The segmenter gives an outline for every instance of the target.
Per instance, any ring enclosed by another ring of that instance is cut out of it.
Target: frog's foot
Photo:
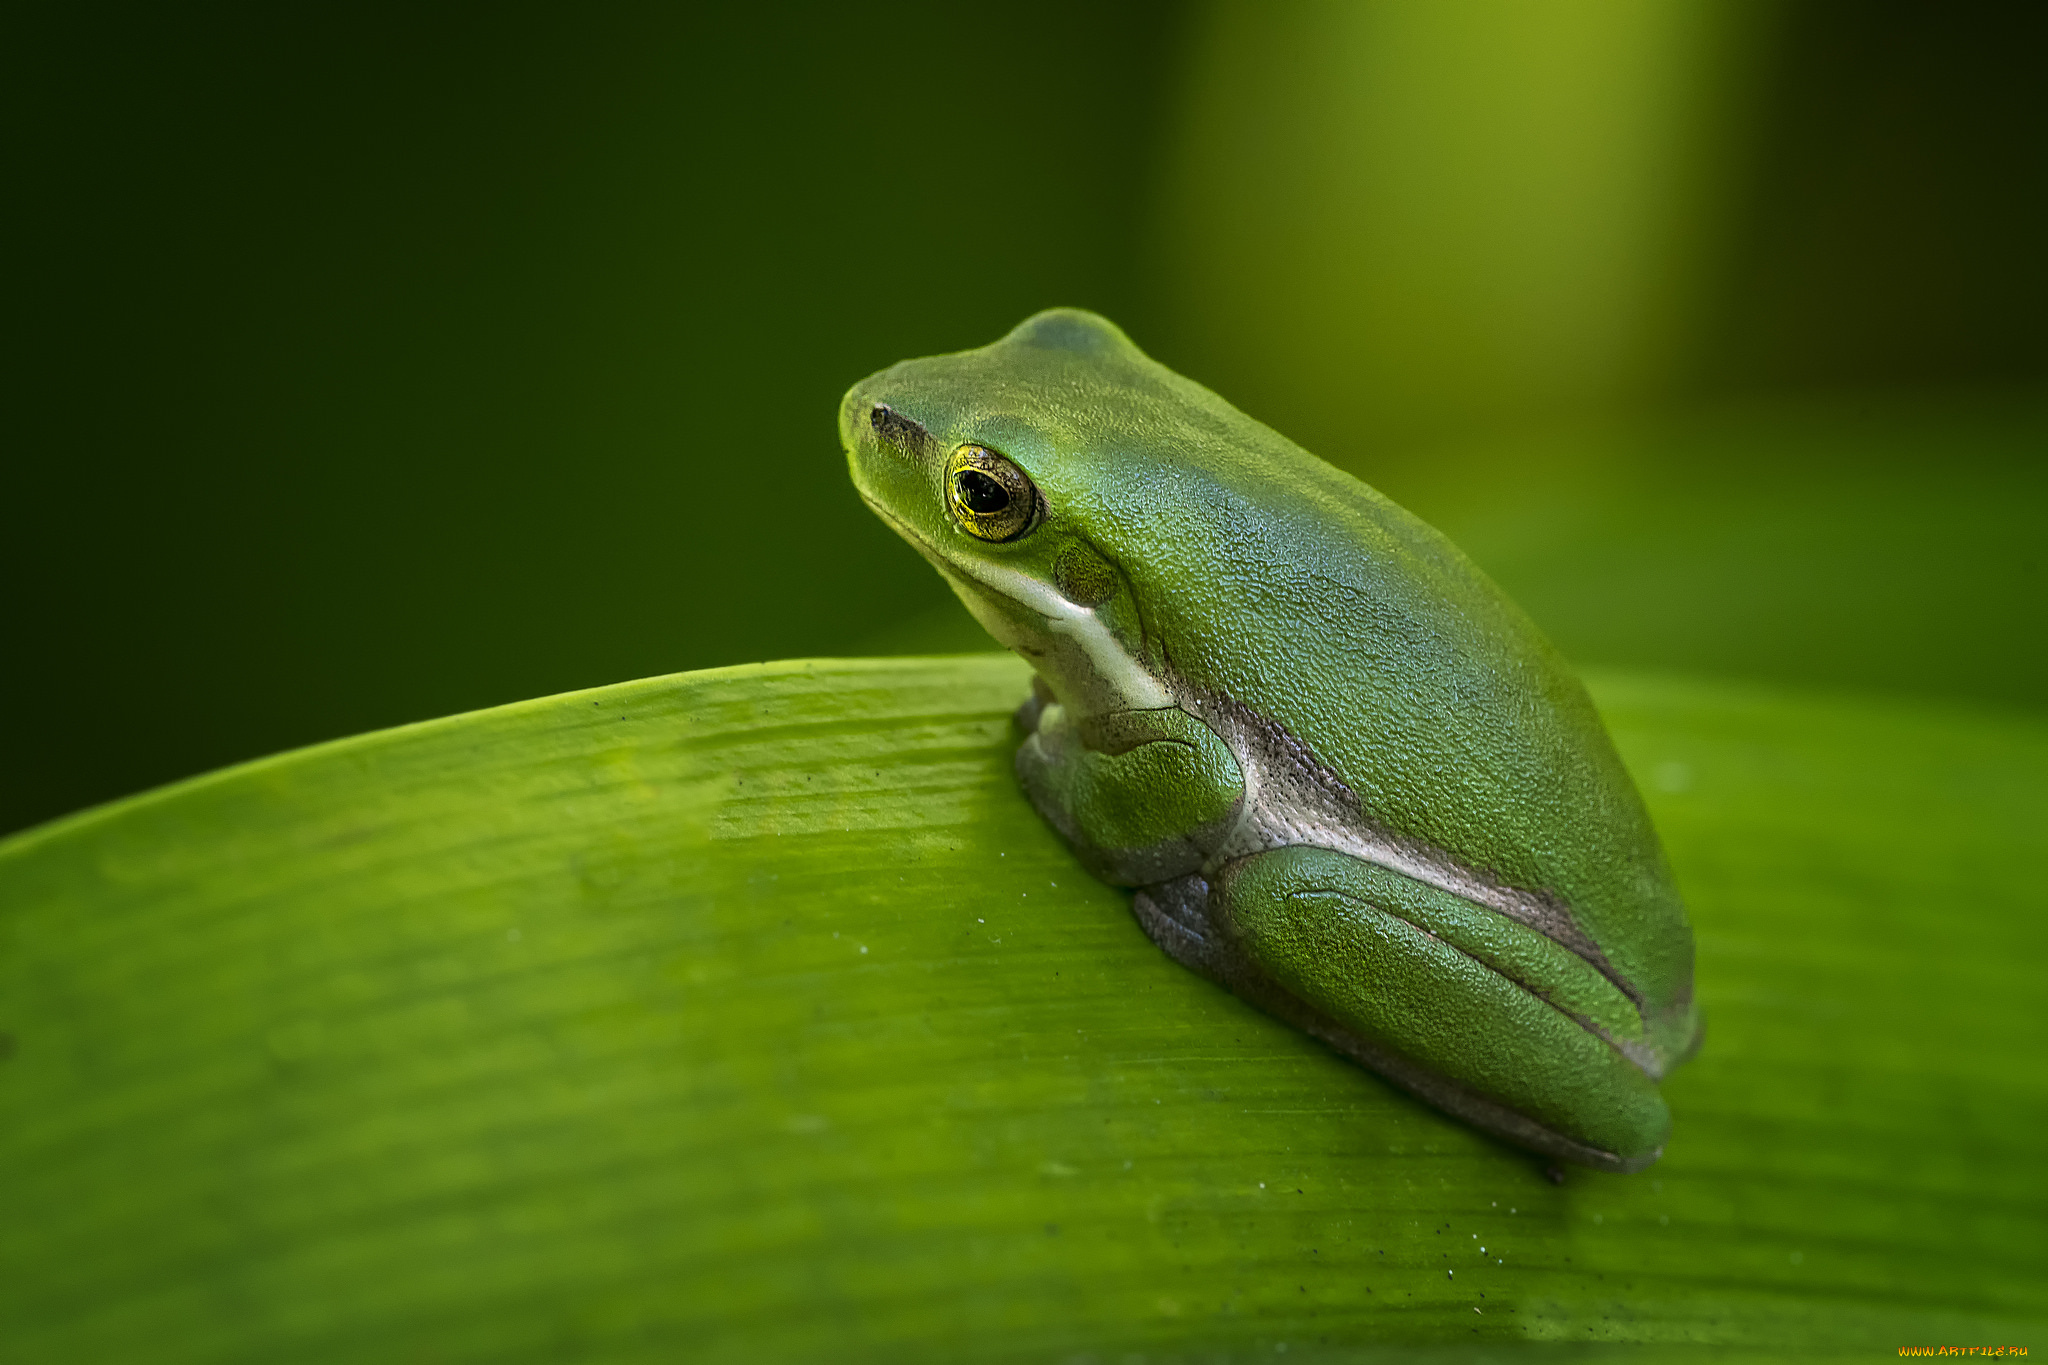
[[[1229,944],[1221,928],[1209,919],[1210,886],[1200,874],[1191,874],[1140,889],[1133,899],[1133,913],[1149,937],[1172,959],[1193,971],[1227,986],[1237,972]]]
[[[1189,874],[1143,887],[1133,896],[1133,914],[1151,940],[1178,964],[1225,987],[1240,998],[1307,1031],[1317,1032],[1310,1022],[1321,1017],[1293,998],[1249,957],[1226,919],[1219,917],[1224,905],[1209,880],[1199,874]]]
[[[1041,675],[1034,673],[1031,682],[1031,693],[1016,709],[1013,715],[1013,723],[1021,734],[1028,736],[1037,732],[1042,715],[1047,707],[1057,704],[1057,699]]]

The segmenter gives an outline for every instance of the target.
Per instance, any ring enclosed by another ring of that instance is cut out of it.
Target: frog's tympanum
[[[1116,327],[1089,312],[1049,310],[981,350],[902,362],[855,385],[841,405],[840,432],[861,497],[936,567],[987,630],[1037,670],[1015,767],[1028,798],[1098,878],[1135,889],[1135,917],[1168,955],[1470,1124],[1537,1152],[1616,1172],[1640,1169],[1660,1156],[1671,1121],[1657,1082],[1698,1044],[1690,929],[1645,809],[1579,680],[1531,622],[1444,537],[1370,488],[1144,355]]]

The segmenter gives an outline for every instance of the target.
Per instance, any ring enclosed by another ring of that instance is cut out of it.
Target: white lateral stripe
[[[985,562],[952,560],[953,568],[979,581],[991,590],[1040,614],[1051,632],[1074,639],[1102,679],[1116,689],[1124,707],[1136,710],[1162,709],[1174,705],[1170,691],[1119,644],[1095,612],[1072,603],[1048,586],[1021,572]]]

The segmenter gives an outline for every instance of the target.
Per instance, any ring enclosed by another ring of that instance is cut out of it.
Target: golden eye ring
[[[997,452],[978,445],[964,445],[955,450],[948,461],[945,479],[945,493],[948,510],[962,530],[979,539],[997,544],[1016,540],[1035,528],[1040,518],[1040,497],[1034,484],[1017,465]]]

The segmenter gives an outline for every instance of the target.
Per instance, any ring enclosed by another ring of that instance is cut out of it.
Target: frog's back
[[[1057,313],[1036,317],[984,354],[1002,351],[1001,384],[983,385],[981,400],[997,411],[1029,393],[1033,424],[1052,447],[1035,469],[1049,498],[1082,514],[1111,557],[1126,568],[1145,615],[1146,639],[1189,686],[1237,702],[1299,740],[1357,796],[1363,821],[1439,850],[1483,878],[1559,900],[1657,1014],[1684,1003],[1690,992],[1691,937],[1649,819],[1581,683],[1529,619],[1445,537],[1368,487],[1147,357],[1088,315]]]

